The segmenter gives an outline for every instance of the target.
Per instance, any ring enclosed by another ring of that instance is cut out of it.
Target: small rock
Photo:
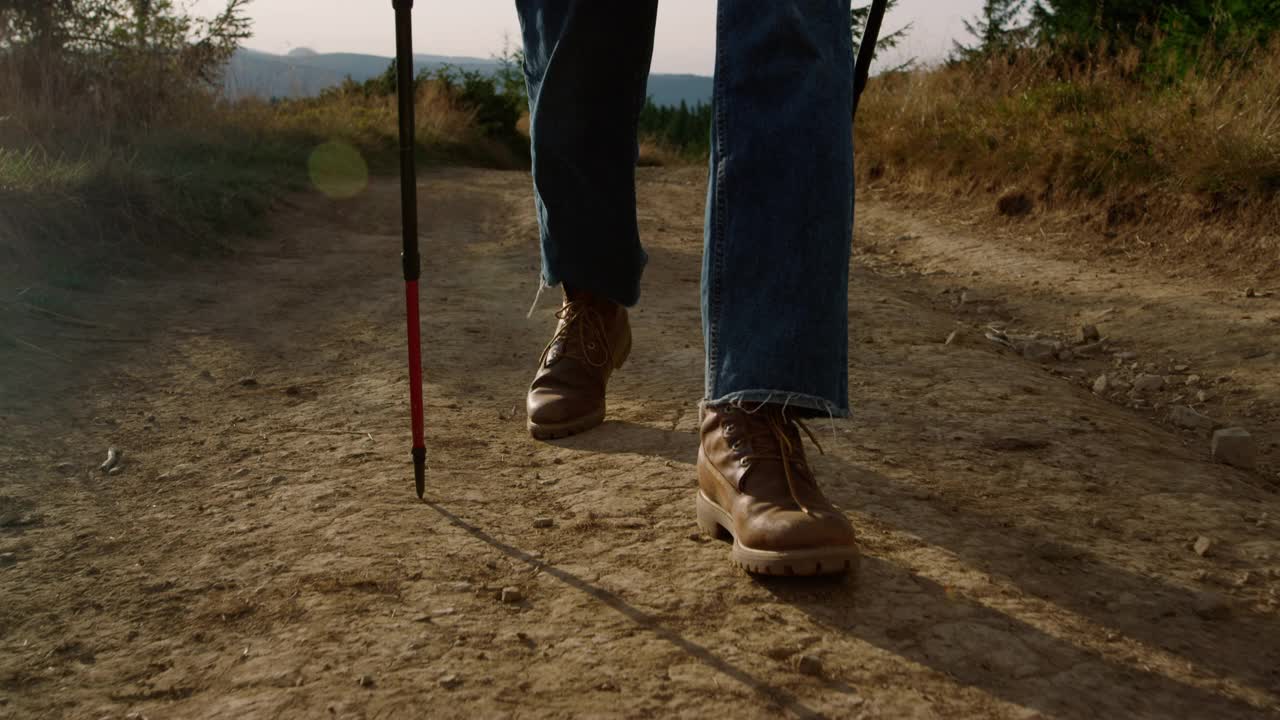
[[[250,388],[257,387],[259,383],[255,378],[251,377],[246,377],[241,379],[238,383],[240,386]]]
[[[1082,326],[1081,331],[1082,339],[1084,343],[1096,343],[1102,338],[1096,325],[1090,324]]]
[[[437,681],[438,685],[445,689],[454,689],[462,685],[463,681],[456,674],[449,674],[442,677]]]
[[[70,462],[62,462],[57,465],[55,469],[61,472],[71,472],[75,470],[75,464]]]
[[[279,484],[285,482],[287,478],[285,475],[275,475],[270,478],[270,482],[273,484]]]
[[[1091,357],[1105,348],[1105,343],[1100,341],[1098,342],[1081,345],[1074,348],[1074,352],[1077,356],[1084,357]]]
[[[1258,296],[1256,290],[1251,287],[1245,289],[1245,298],[1255,298]]]
[[[1187,406],[1176,406],[1171,409],[1170,420],[1174,425],[1182,428],[1206,432],[1212,431],[1216,425],[1215,421],[1211,418],[1202,414]]]
[[[543,529],[552,527],[554,524],[553,518],[541,517],[543,518],[538,518],[533,521],[533,527],[537,529]]]
[[[1198,593],[1192,607],[1194,613],[1201,618],[1207,620],[1222,619],[1230,614],[1230,607],[1221,595],[1211,592]]]
[[[1058,349],[1051,343],[1039,340],[1031,340],[1022,345],[1021,352],[1024,357],[1034,362],[1045,362],[1054,358]]]
[[[1210,399],[1210,395],[1207,391],[1201,390],[1196,393],[1196,399],[1198,403],[1204,403]]]
[[[1122,361],[1129,361],[1135,359],[1138,355],[1134,352],[1130,351],[1123,351],[1125,352],[1120,352],[1115,355],[1115,358]]]
[[[108,447],[107,456],[104,462],[99,466],[99,470],[103,472],[108,472],[118,464],[123,453],[116,447]]]
[[[512,586],[502,588],[500,598],[502,603],[515,604],[523,601],[523,595],[519,588]]]
[[[1257,459],[1257,445],[1253,438],[1245,429],[1238,427],[1220,429],[1213,434],[1211,447],[1212,457],[1217,461],[1242,469],[1252,469],[1256,467]]]
[[[1189,366],[1185,364],[1177,364],[1173,366],[1174,373],[1185,373],[1189,370]]]
[[[1165,383],[1164,378],[1158,375],[1144,373],[1138,376],[1134,381],[1132,387],[1135,392],[1142,393],[1157,391],[1163,388]]]
[[[1212,540],[1205,536],[1198,536],[1193,545],[1193,549],[1197,555],[1204,557],[1212,547]]]
[[[1109,387],[1109,380],[1106,374],[1102,374],[1097,378],[1093,384],[1092,389],[1093,392],[1100,395],[1105,394]]]
[[[1075,354],[1069,349],[1064,348],[1058,352],[1056,356],[1059,361],[1066,362],[1070,362],[1075,359]]]
[[[795,663],[797,672],[805,675],[814,676],[820,676],[822,673],[822,664],[820,659],[816,656],[808,654],[797,656]]]
[[[286,388],[284,392],[287,396],[297,396],[301,394],[301,388],[295,385],[291,385]]]
[[[375,681],[372,675],[364,674],[359,677],[357,682],[360,687],[371,688],[375,686]]]
[[[119,475],[123,471],[123,467],[119,465],[110,468],[106,473],[111,476]]]
[[[1198,384],[1201,382],[1201,378],[1199,375],[1191,374],[1186,377],[1185,384],[1188,386],[1193,386]]]

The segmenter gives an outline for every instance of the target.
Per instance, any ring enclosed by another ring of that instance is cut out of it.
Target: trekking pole
[[[402,261],[405,286],[412,436],[412,452],[416,492],[419,499],[423,498],[425,487],[425,450],[418,282],[421,275],[418,242],[417,189],[415,158],[415,82],[412,43],[412,14],[413,0],[393,0],[396,26],[396,52],[403,245]]]
[[[883,19],[887,8],[888,0],[873,0],[867,19],[863,40],[859,47],[859,52],[855,67],[854,88],[851,114],[851,118],[856,118],[860,97],[866,86],[869,78],[870,67],[873,61]]]

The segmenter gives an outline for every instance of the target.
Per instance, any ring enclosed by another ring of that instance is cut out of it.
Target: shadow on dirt
[[[616,611],[637,625],[676,647],[698,661],[746,686],[773,704],[802,718],[821,718],[825,716],[806,705],[789,692],[725,660],[707,648],[688,639],[675,630],[663,624],[658,618],[635,607],[613,593],[598,587],[575,575],[546,562],[520,549],[503,542],[437,503],[425,499],[424,503],[445,518],[451,524],[506,555],[591,597],[602,604]],[[841,690],[856,695],[856,690],[843,684]]]
[[[1012,702],[1047,713],[1093,718],[1102,687],[1124,688],[1111,702],[1127,711],[1174,717],[1193,706],[1220,717],[1265,716],[1265,711],[1149,670],[1122,664],[957,593],[912,570],[875,557],[864,557],[858,583],[828,578],[799,579],[759,578],[754,579],[780,601],[795,607],[834,632],[855,637]],[[1207,635],[1203,620],[1195,616],[1196,594],[1188,589],[1136,574],[1078,548],[1047,561],[1034,549],[1059,545],[1053,537],[1016,526],[994,524],[991,517],[949,511],[919,497],[916,488],[828,455],[814,463],[836,478],[826,486],[834,501],[845,508],[859,508],[859,488],[875,488],[878,520],[958,556],[961,561],[1021,587],[1024,591],[1119,633],[1167,652],[1223,679],[1274,692],[1266,658],[1277,654],[1280,629],[1275,622],[1237,607],[1229,617],[1214,620]],[[587,452],[646,454],[692,465],[698,436],[612,420],[597,430],[557,443]],[[1097,589],[1136,601],[1118,608],[1098,601]],[[617,598],[586,585],[610,604],[623,604]],[[1136,694],[1144,698],[1141,708],[1124,704]]]

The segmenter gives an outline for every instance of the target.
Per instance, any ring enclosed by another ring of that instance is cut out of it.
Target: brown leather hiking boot
[[[700,528],[715,537],[733,537],[732,561],[749,572],[774,575],[811,575],[843,573],[856,569],[859,560],[855,532],[848,519],[820,491],[805,458],[799,428],[817,445],[816,437],[797,419],[788,418],[780,405],[766,404],[753,411],[731,406],[707,407],[703,410],[698,467],[697,517]]]
[[[631,349],[631,332],[626,308],[610,300],[580,292],[566,290],[562,306],[555,316],[560,319],[555,334],[542,353],[538,369],[527,396],[528,431],[536,439],[555,439],[579,433],[599,425],[605,417],[605,393],[608,380],[613,371],[623,365]]]

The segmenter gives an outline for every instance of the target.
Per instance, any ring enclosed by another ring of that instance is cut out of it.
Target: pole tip
[[[423,499],[425,490],[425,463],[426,455],[425,448],[413,448],[413,454],[415,486],[418,499]]]

